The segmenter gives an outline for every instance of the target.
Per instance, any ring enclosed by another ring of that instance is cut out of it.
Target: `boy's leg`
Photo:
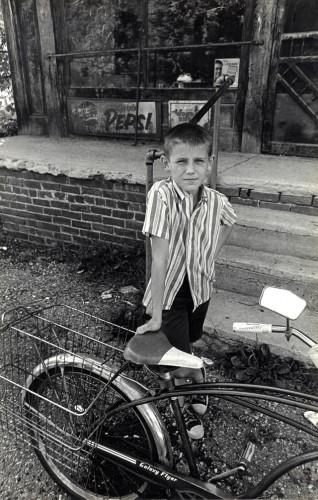
[[[189,331],[188,316],[187,301],[182,297],[177,297],[174,302],[170,310],[164,311],[162,315],[162,329],[173,346],[185,352],[191,353],[189,338]],[[183,368],[179,368],[171,372],[175,380],[175,385],[181,385],[187,383],[187,372],[191,371]],[[181,408],[184,404],[184,397],[180,397],[179,400]]]
[[[163,311],[162,322],[162,329],[173,346],[185,352],[191,353],[191,348],[189,338],[189,310],[192,301],[184,297],[177,297],[169,311]],[[203,439],[204,431],[201,421],[193,411],[189,401],[184,401],[184,397],[179,398],[180,405],[183,409],[183,414],[188,434],[192,439]],[[176,385],[187,383],[187,378],[193,376],[193,369],[178,368],[171,372],[174,378]]]
[[[209,304],[209,300],[199,306],[194,312],[189,315],[189,338],[191,343],[192,343],[200,339],[203,333],[203,327]],[[203,415],[207,411],[208,405],[208,396],[204,395],[196,395],[192,397],[191,402],[192,409],[199,415]],[[200,370],[195,370],[193,376],[194,382],[201,383],[205,381],[205,368]]]
[[[185,299],[177,297],[173,303],[170,310],[163,310],[162,315],[162,329],[173,346],[187,353],[191,353],[190,341],[189,336],[189,330],[188,313],[187,302]]]
[[[189,314],[188,322],[189,326],[189,337],[190,343],[193,343],[200,339],[203,333],[203,327],[209,304],[209,300],[197,307],[197,309]]]

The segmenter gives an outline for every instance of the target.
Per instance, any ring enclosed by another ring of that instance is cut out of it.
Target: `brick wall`
[[[17,171],[0,167],[0,207],[2,211],[1,217],[4,230],[14,233],[16,237],[34,244],[53,245],[65,243],[79,245],[87,245],[93,243],[113,244],[128,247],[136,246],[145,240],[141,232],[145,213],[145,186],[141,184],[132,184],[115,180],[105,180],[101,175],[90,179],[82,179],[70,178],[64,175],[56,176],[23,170]],[[310,215],[318,215],[318,196],[297,196],[278,193],[269,193],[243,188],[226,188],[219,185],[218,190],[224,193],[233,204],[237,203],[256,207],[295,212]]]
[[[102,176],[89,179],[78,179],[24,171],[16,171],[3,168],[0,171],[0,206],[2,210],[1,216],[4,230],[14,233],[16,237],[35,244],[52,245],[66,243],[70,244],[83,245],[99,242],[131,247],[141,243],[144,237],[141,232],[145,209],[145,186],[140,184],[131,184],[114,180],[105,180]]]

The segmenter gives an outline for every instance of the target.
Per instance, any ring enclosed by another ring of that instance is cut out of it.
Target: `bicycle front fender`
[[[26,380],[25,384],[25,388],[22,392],[22,404],[23,406],[27,392],[33,392],[31,387],[36,379],[47,374],[53,369],[59,368],[62,370],[66,368],[87,369],[95,375],[108,381],[113,377],[117,370],[113,365],[102,362],[104,361],[87,354],[77,354],[65,353],[50,357],[35,367]],[[165,465],[171,467],[173,463],[172,447],[170,437],[163,420],[156,406],[151,403],[140,404],[136,410],[141,414],[150,430],[157,449],[160,463]],[[145,397],[147,393],[146,388],[137,382],[124,375],[120,375],[110,382],[119,389],[131,402]],[[69,411],[66,407],[64,411]]]

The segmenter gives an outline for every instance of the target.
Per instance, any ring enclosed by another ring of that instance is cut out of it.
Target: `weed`
[[[214,353],[216,368],[222,369],[225,373],[238,382],[265,385],[273,385],[280,388],[287,388],[314,394],[316,390],[318,379],[318,375],[315,370],[292,358],[282,358],[271,353],[269,347],[265,344],[254,346],[247,346],[237,345],[221,355]]]

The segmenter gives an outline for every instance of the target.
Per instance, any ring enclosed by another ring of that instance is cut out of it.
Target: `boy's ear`
[[[160,160],[165,170],[170,170],[169,166],[169,162],[165,155],[162,155],[160,158]]]

